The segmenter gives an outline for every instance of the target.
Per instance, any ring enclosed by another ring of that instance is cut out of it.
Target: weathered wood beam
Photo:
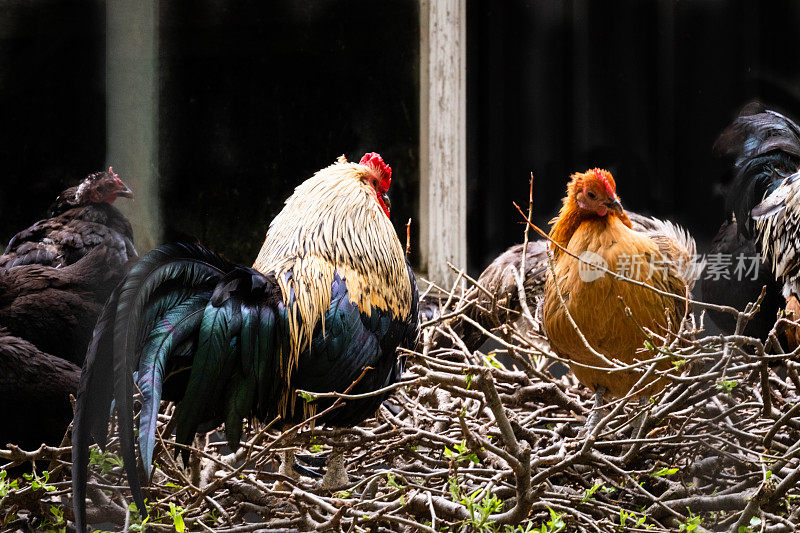
[[[159,243],[161,231],[158,178],[158,0],[106,0],[106,89],[107,161],[135,193],[135,202],[118,202],[118,206],[129,218],[133,226],[135,243],[140,254],[152,248]]]
[[[448,261],[460,267],[466,267],[467,254],[466,227],[466,0],[420,0],[420,114],[420,213],[422,266],[430,279],[440,283],[452,282],[453,274],[447,265]]]

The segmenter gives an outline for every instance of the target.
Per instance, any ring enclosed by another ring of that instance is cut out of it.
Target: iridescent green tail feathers
[[[200,425],[225,421],[226,435],[231,446],[237,448],[242,430],[242,419],[256,415],[260,418],[272,411],[282,388],[279,375],[275,372],[277,354],[287,352],[278,346],[286,337],[276,317],[285,312],[276,280],[249,268],[234,265],[200,246],[172,243],[151,252],[138,263],[112,295],[99,320],[88,353],[79,389],[73,433],[73,484],[76,506],[76,526],[79,531],[85,526],[85,487],[90,437],[102,447],[106,444],[111,401],[116,403],[122,452],[134,499],[140,509],[144,508],[136,464],[133,423],[133,397],[137,388],[141,398],[139,417],[139,445],[144,471],[150,477],[159,407],[162,399],[178,402],[176,438],[179,443],[190,445]]]

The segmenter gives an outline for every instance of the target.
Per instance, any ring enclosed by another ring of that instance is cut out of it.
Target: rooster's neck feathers
[[[391,312],[394,317],[404,319],[410,311],[411,285],[406,268],[404,252],[392,224],[377,202],[374,189],[362,180],[370,170],[363,165],[338,161],[298,186],[280,213],[272,222],[263,245],[253,267],[265,274],[274,273],[280,285],[289,317],[292,356],[295,362],[301,350],[310,343],[317,323],[321,321],[324,332],[324,315],[331,303],[331,287],[335,271],[346,281],[350,301],[369,317],[374,307]]]

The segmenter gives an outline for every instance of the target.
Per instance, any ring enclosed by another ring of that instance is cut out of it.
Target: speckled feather
[[[750,212],[755,220],[756,234],[758,236],[764,260],[770,264],[774,275],[783,283],[783,297],[787,298],[800,295],[800,172],[784,180],[776,189]]]
[[[738,222],[739,231],[744,237],[753,239],[762,256],[762,260],[771,267],[773,277],[782,284],[782,296],[787,299],[800,293],[800,177],[797,172],[800,167],[800,127],[788,117],[766,108],[757,101],[747,105],[715,143],[718,150],[736,157],[734,167],[736,172],[728,202]]]

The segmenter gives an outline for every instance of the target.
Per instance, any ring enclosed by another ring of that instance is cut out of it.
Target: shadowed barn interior
[[[510,202],[526,203],[528,172],[535,172],[535,218],[542,226],[554,215],[569,173],[598,165],[615,173],[625,207],[678,221],[691,229],[704,249],[723,217],[722,194],[728,163],[711,155],[713,140],[745,102],[756,97],[794,117],[800,116],[798,49],[790,44],[800,13],[796,3],[765,4],[752,0],[721,2],[553,2],[467,1],[467,234],[469,271],[477,273],[506,247],[520,240],[522,226]],[[419,225],[419,6],[415,0],[383,1],[379,10],[367,0],[335,2],[163,2],[158,6],[158,190],[163,237],[190,234],[237,261],[251,261],[270,220],[295,185],[343,152],[353,157],[369,150],[379,150],[394,169],[392,221],[402,236],[409,216]],[[0,131],[0,237],[4,240],[42,216],[59,191],[112,161],[106,159],[105,6],[101,1],[6,2],[0,26],[0,114],[6,127]]]

